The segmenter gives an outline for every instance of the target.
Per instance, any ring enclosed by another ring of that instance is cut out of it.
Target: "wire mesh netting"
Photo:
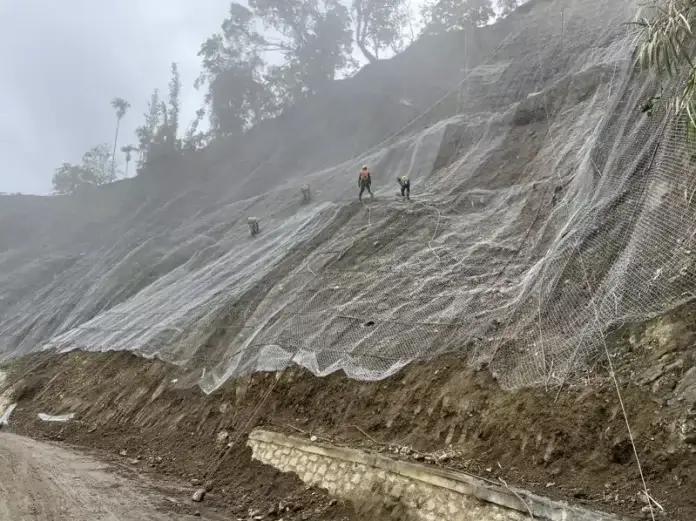
[[[343,369],[349,377],[365,380],[384,379],[411,362],[453,352],[475,364],[487,363],[506,389],[560,382],[591,364],[602,350],[603,333],[613,325],[658,314],[693,297],[696,176],[683,123],[663,109],[649,117],[640,111],[641,102],[655,93],[655,84],[638,76],[632,65],[632,38],[625,25],[637,6],[632,2],[600,0],[535,2],[529,12],[510,21],[498,47],[477,66],[462,73],[466,79],[420,118],[429,124],[417,131],[408,127],[355,160],[281,183],[259,196],[239,202],[223,193],[176,226],[167,223],[165,206],[153,212],[148,226],[74,259],[53,259],[64,271],[35,288],[22,288],[31,298],[15,298],[11,286],[0,298],[6,314],[0,323],[5,358],[43,348],[102,350],[130,350],[178,364],[195,363],[206,368],[199,383],[209,393],[227,380],[257,370],[281,370],[294,362],[321,376]],[[357,164],[372,166],[376,199],[356,203]],[[11,249],[0,260],[7,287],[38,266],[19,262]],[[413,199],[408,203],[398,196],[397,175],[410,175]],[[261,234],[251,239],[242,223],[248,214],[260,217]],[[299,186],[311,182],[312,203],[299,204]],[[189,204],[183,196],[171,205]]]

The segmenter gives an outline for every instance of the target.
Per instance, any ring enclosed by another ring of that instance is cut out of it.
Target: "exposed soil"
[[[181,388],[186,370],[122,353],[91,354],[75,353],[58,356],[43,354],[16,361],[7,382],[19,403],[9,428],[18,432],[105,450],[145,471],[200,482],[213,479],[213,493],[242,517],[255,509],[272,520],[281,502],[283,519],[362,519],[350,507],[335,503],[320,491],[306,489],[296,477],[284,475],[250,460],[244,435],[255,426],[329,439],[335,443],[368,448],[498,479],[546,495],[639,519],[648,518],[641,481],[614,383],[600,357],[594,372],[577,385],[503,393],[487,369],[470,370],[463,359],[445,358],[413,365],[388,380],[373,383],[355,382],[339,374],[320,379],[297,367],[278,374],[261,373],[228,384],[212,395],[203,395],[198,388]],[[673,521],[696,520],[695,431],[692,406],[696,403],[694,332],[694,307],[690,305],[639,327],[626,327],[612,335],[611,346],[616,374],[649,491]],[[54,414],[76,412],[76,420],[66,425],[44,423],[36,417],[39,412]]]
[[[161,499],[146,488],[147,483],[132,479],[128,479],[111,472],[106,472],[106,467],[97,461],[78,452],[7,433],[0,434],[0,461],[3,471],[3,478],[0,484],[0,518],[9,520],[38,521],[69,519],[77,521],[92,521],[96,519],[130,521],[165,521],[170,519],[193,521],[197,516],[167,511],[158,507]]]

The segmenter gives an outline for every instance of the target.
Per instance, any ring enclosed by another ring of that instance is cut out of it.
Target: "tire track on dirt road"
[[[201,518],[180,514],[166,513],[157,509],[157,502],[163,498],[146,491],[144,484],[129,480],[109,471],[107,465],[77,452],[9,433],[1,433],[0,441],[0,519],[16,521],[163,521],[170,520],[185,521]]]

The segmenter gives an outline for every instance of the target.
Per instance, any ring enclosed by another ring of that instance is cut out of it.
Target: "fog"
[[[155,86],[166,92],[172,62],[178,62],[182,81],[182,121],[188,123],[202,103],[202,94],[191,87],[201,68],[197,50],[205,38],[218,29],[227,12],[230,0],[208,0],[201,2],[186,0],[129,0],[96,2],[92,0],[64,0],[60,2],[0,0],[0,59],[3,64],[3,76],[0,85],[0,109],[3,119],[0,129],[0,153],[4,162],[0,177],[0,192],[46,194],[51,192],[51,178],[54,168],[64,161],[77,162],[88,148],[102,142],[112,142],[115,125],[115,114],[109,103],[116,96],[126,99],[132,106],[122,122],[120,146],[134,141],[133,131],[141,123],[147,100]]]

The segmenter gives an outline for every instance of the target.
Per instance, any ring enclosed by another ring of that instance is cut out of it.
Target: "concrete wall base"
[[[531,519],[550,521],[620,521],[617,517],[576,507],[563,502],[550,500],[519,489],[505,487],[493,482],[466,474],[393,459],[385,456],[326,444],[313,443],[308,440],[262,430],[255,430],[249,436],[248,443],[255,459],[285,472],[295,472],[305,483],[325,489],[334,495],[348,499],[356,503],[398,505],[408,517],[420,521],[519,521]]]

